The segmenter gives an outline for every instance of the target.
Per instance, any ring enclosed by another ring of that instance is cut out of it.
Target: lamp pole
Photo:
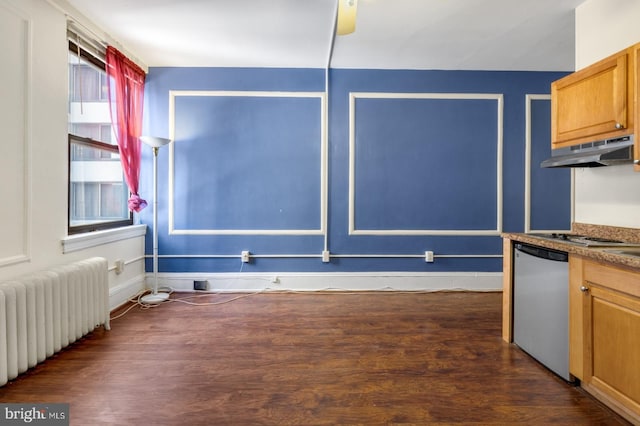
[[[159,148],[171,142],[170,140],[161,138],[143,136],[140,138],[143,142],[152,147],[153,151],[153,232],[153,288],[152,293],[146,295],[141,298],[141,302],[145,304],[157,304],[165,301],[169,299],[169,293],[158,292],[158,236],[157,221],[158,211],[157,168],[157,160]]]

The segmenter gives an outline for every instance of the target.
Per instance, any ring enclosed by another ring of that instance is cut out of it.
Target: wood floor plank
[[[112,323],[112,331],[98,330],[0,389],[0,402],[70,402],[71,425],[244,425],[511,424],[621,425],[627,423],[579,388],[568,385],[517,348],[501,340],[501,293],[400,293],[365,293],[257,294],[223,304],[204,306],[169,303],[150,309],[136,308]],[[218,302],[230,299],[235,295],[210,295],[190,301]],[[175,293],[174,299],[188,296]]]

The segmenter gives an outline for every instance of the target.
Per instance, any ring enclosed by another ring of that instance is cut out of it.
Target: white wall
[[[111,267],[118,258],[128,263],[123,273],[118,275],[113,270],[109,273],[113,307],[143,286],[144,277],[144,235],[128,236],[118,241],[100,243],[96,246],[63,253],[62,242],[67,236],[67,181],[68,177],[67,142],[67,61],[66,18],[62,11],[43,0],[0,0],[0,51],[3,57],[3,65],[0,69],[1,92],[0,99],[0,125],[3,135],[0,148],[0,281],[38,270],[93,256],[101,256],[107,258]]]
[[[575,169],[575,222],[640,228],[640,173],[634,173],[631,165],[624,165],[590,169]],[[640,41],[640,0],[587,0],[576,9],[576,68],[580,69]]]
[[[640,3],[636,0],[587,0],[576,9],[576,69],[580,69],[621,50],[640,41]]]

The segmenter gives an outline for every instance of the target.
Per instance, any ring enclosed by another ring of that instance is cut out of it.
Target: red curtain
[[[106,68],[109,81],[108,89],[112,123],[114,127],[119,148],[121,162],[127,184],[131,194],[128,204],[130,210],[138,212],[147,206],[147,202],[138,196],[141,144],[139,138],[141,134],[142,126],[145,72],[114,47],[108,45],[106,53]]]

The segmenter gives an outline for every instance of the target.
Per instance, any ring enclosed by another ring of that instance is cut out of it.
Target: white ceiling
[[[356,29],[352,35],[336,36],[331,63],[332,68],[490,70],[574,71],[575,8],[586,0],[359,0]],[[322,68],[327,67],[337,0],[65,0],[149,66],[274,67],[299,67]]]

